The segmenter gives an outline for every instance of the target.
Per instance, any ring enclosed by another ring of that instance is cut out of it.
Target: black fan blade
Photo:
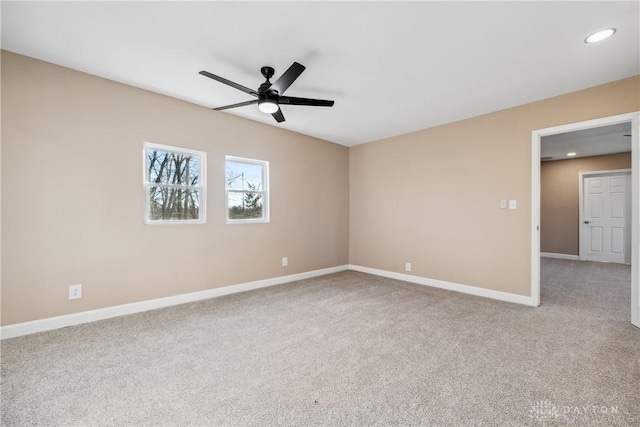
[[[313,106],[319,106],[330,107],[334,105],[334,100],[324,100],[304,98],[283,96],[278,99],[280,104],[296,105]]]
[[[212,109],[218,111],[220,110],[224,110],[232,108],[240,107],[255,104],[259,103],[257,99],[249,101],[248,101],[230,105],[225,106],[216,108]]]
[[[286,121],[285,120],[285,119],[281,110],[282,109],[278,109],[275,113],[272,113],[272,115],[278,123]]]
[[[220,82],[247,93],[257,97],[258,93],[256,91],[236,83],[221,77],[215,75],[206,71],[200,71],[199,74]]]
[[[296,62],[294,62],[285,73],[281,75],[279,79],[271,85],[270,89],[277,90],[281,96],[287,89],[300,75],[305,69],[304,66]]]

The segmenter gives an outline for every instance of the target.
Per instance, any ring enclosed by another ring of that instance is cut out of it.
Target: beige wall
[[[348,149],[332,143],[250,121],[146,91],[2,51],[2,325],[196,291],[347,264],[348,260]],[[206,151],[208,158],[208,216],[206,225],[143,225],[142,152],[143,141]],[[224,225],[224,158],[225,154],[270,161],[271,219],[270,224]],[[83,283],[83,299],[68,301],[68,284]],[[289,256],[289,268],[281,267],[281,257]]]
[[[530,232],[531,210],[531,134],[533,130],[640,110],[640,78],[636,77],[462,121],[354,147],[350,151],[350,264],[403,273],[405,262],[411,262],[413,275],[523,295],[530,295],[531,267],[531,241]],[[517,199],[517,210],[501,210],[498,203],[505,199]]]
[[[640,85],[637,77],[479,117],[363,145],[351,149],[237,117],[3,51],[2,56],[2,325],[156,298],[351,263],[362,266],[402,272],[405,262],[412,262],[414,275],[525,295],[530,293],[530,146],[531,130],[640,110]],[[208,222],[204,226],[143,226],[142,141],[202,150],[208,153]],[[223,183],[225,154],[271,161],[271,224],[229,225],[224,222]],[[82,300],[67,300],[67,286],[76,283],[85,285]],[[499,200],[517,199],[518,210],[499,210]],[[290,267],[281,268],[281,256],[289,256]],[[302,203],[304,193],[315,195]]]
[[[582,172],[621,169],[631,169],[631,152],[608,155],[565,160],[541,162],[541,252],[575,255],[579,255],[579,173]]]

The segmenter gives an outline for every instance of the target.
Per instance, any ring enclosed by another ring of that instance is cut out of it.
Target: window
[[[148,143],[144,143],[144,150],[145,218],[145,222],[150,224],[163,223],[205,223],[206,193],[205,189],[206,177],[206,153],[191,150]]]
[[[226,156],[226,187],[227,223],[269,222],[268,185],[268,162],[264,161]]]

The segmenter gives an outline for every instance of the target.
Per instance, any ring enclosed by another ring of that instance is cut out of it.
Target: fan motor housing
[[[260,99],[272,99],[277,100],[279,96],[278,91],[274,89],[269,88],[273,85],[268,81],[261,84],[258,90],[259,98]]]

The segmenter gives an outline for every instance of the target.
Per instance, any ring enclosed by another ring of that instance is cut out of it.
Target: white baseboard
[[[489,298],[502,301],[521,304],[529,306],[537,306],[530,296],[524,296],[493,290],[455,283],[432,279],[401,273],[394,272],[355,265],[349,265],[349,269],[379,276],[400,280],[422,285],[478,296]]]
[[[428,278],[355,265],[345,265],[251,282],[207,290],[144,301],[37,320],[0,327],[0,339],[6,339],[85,323],[187,303],[286,283],[338,272],[350,269],[370,274],[414,283],[503,301],[531,306],[535,306],[531,297],[524,296]]]
[[[580,260],[579,256],[577,255],[562,254],[556,253],[541,252],[540,255],[541,257],[552,258],[570,260]]]
[[[348,270],[349,265],[344,265],[285,276],[261,280],[196,292],[138,302],[54,317],[42,319],[0,327],[0,339],[6,339],[90,322],[172,306],[211,298],[291,282],[333,273]]]

